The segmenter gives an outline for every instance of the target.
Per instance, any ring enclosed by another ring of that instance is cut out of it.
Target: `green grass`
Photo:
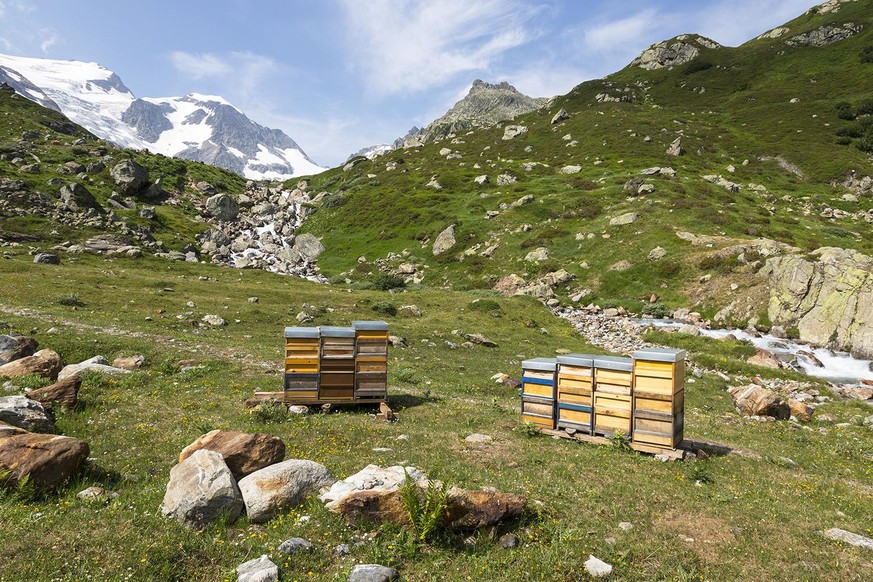
[[[280,384],[281,330],[304,304],[315,305],[317,324],[339,324],[373,315],[369,306],[389,295],[383,292],[328,287],[266,273],[146,260],[109,260],[86,255],[58,266],[32,264],[22,252],[0,263],[2,317],[14,330],[33,330],[41,346],[57,350],[68,364],[100,353],[108,358],[139,353],[146,356],[145,368],[119,380],[87,374],[76,411],[58,413],[59,431],[88,441],[93,459],[73,483],[39,497],[11,495],[0,504],[4,532],[0,568],[6,580],[81,579],[196,580],[234,579],[234,566],[267,552],[280,567],[283,579],[344,580],[354,563],[378,562],[399,568],[406,579],[584,580],[583,563],[591,553],[616,566],[612,579],[809,579],[850,580],[873,574],[863,549],[841,547],[822,538],[820,530],[837,526],[870,536],[873,435],[856,420],[868,412],[860,403],[831,402],[816,412],[834,414],[835,424],[812,420],[810,432],[782,422],[762,425],[738,417],[720,377],[707,375],[686,386],[686,437],[729,444],[746,452],[697,463],[661,463],[646,455],[530,435],[519,422],[517,392],[489,380],[496,371],[518,376],[520,359],[553,354],[558,348],[590,352],[592,348],[532,299],[487,297],[487,310],[472,307],[486,301],[480,294],[433,289],[403,290],[392,300],[421,307],[421,318],[388,318],[392,333],[407,338],[407,348],[392,348],[389,358],[391,404],[401,419],[396,423],[375,422],[367,408],[339,407],[335,412],[308,416],[251,414],[241,403],[255,390],[273,390]],[[338,479],[371,464],[414,464],[435,478],[469,488],[489,486],[530,497],[530,508],[519,520],[476,535],[470,545],[459,535],[442,532],[421,546],[410,531],[374,524],[350,527],[312,500],[259,527],[242,520],[195,532],[160,517],[158,509],[177,452],[201,434],[215,428],[276,434],[286,442],[288,458],[307,458],[325,464]],[[718,343],[666,333],[694,359],[733,373],[742,372],[748,347],[738,342]],[[498,342],[498,348],[452,349],[453,331],[484,333]],[[276,548],[293,535],[309,539],[317,548],[310,554],[285,559]],[[93,484],[119,493],[118,499],[99,504],[78,501],[74,494]],[[219,313],[232,323],[221,330],[193,328],[190,322],[207,313]],[[492,447],[470,449],[461,440],[475,431],[494,436]],[[57,295],[73,289],[87,305],[76,309],[56,303]],[[520,536],[522,544],[514,550],[501,550],[496,540],[507,531]],[[332,548],[343,542],[352,547],[349,557],[336,557]],[[175,362],[193,358],[203,365],[184,372]],[[373,540],[357,546],[356,535],[375,533]],[[793,459],[798,467],[779,465],[778,456]],[[635,524],[629,533],[617,528],[622,520]]]

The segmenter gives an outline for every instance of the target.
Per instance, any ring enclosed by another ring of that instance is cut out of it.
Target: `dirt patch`
[[[688,512],[675,509],[667,512],[654,522],[655,527],[668,531],[668,536],[677,539],[677,543],[682,544],[695,552],[703,559],[709,562],[723,560],[723,549],[717,546],[735,542],[735,537],[728,522],[710,515]]]

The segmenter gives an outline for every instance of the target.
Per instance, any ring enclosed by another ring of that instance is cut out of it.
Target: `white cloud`
[[[40,48],[44,54],[48,53],[49,49],[59,43],[62,40],[54,29],[41,29],[40,33],[42,40],[40,44]]]
[[[200,79],[225,76],[232,72],[232,68],[223,58],[213,54],[203,53],[199,54],[189,53],[181,51],[175,51],[170,54],[170,58],[173,65],[177,70],[195,79]]]
[[[685,20],[689,29],[684,32],[697,32],[725,45],[736,46],[745,42],[776,26],[780,25],[799,16],[813,6],[813,0],[723,0],[708,9],[687,13]]]
[[[269,57],[249,52],[231,52],[223,55],[212,53],[190,53],[182,51],[175,51],[170,54],[170,59],[176,70],[193,80],[208,82],[219,88],[224,96],[244,108],[252,106],[260,101],[264,83],[268,77],[284,67]]]
[[[483,0],[475,3],[450,0],[341,0],[346,12],[350,53],[356,67],[362,71],[370,90],[382,95],[423,90],[441,85],[459,73],[488,70],[506,51],[527,43],[535,36],[528,23],[540,9],[520,4],[517,0]]]
[[[587,48],[598,51],[607,52],[624,49],[628,44],[632,44],[635,40],[649,35],[663,25],[663,20],[656,10],[650,9],[634,15],[617,20],[607,22],[588,28],[584,32],[584,37]]]

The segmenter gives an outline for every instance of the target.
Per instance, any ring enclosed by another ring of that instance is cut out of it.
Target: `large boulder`
[[[65,436],[29,433],[16,434],[0,439],[0,474],[9,473],[0,482],[15,485],[26,477],[28,481],[38,491],[54,488],[76,474],[90,453],[88,443],[78,439]]]
[[[368,465],[359,472],[333,484],[330,489],[320,495],[319,499],[324,502],[329,510],[335,511],[342,499],[355,491],[387,491],[399,489],[400,485],[405,482],[406,475],[415,482],[421,482],[424,478],[423,473],[414,467],[393,466],[384,468],[376,465]]]
[[[303,260],[313,261],[317,259],[320,254],[326,249],[319,239],[310,233],[305,233],[295,237],[292,247],[292,251]]]
[[[12,396],[0,397],[0,421],[32,432],[45,433],[55,432],[55,425],[53,420],[42,404],[25,396],[18,395]]]
[[[98,355],[77,364],[71,364],[64,367],[58,375],[58,379],[61,380],[90,371],[112,376],[119,376],[129,374],[130,370],[111,366],[106,358]]]
[[[728,392],[732,397],[738,411],[744,415],[753,416],[768,416],[782,420],[788,419],[790,415],[789,405],[783,401],[778,394],[773,391],[758,385],[750,384],[751,385],[729,387]]]
[[[818,258],[813,260],[804,255],[784,255],[768,259],[763,272],[768,276],[770,295],[768,315],[773,323],[784,327],[793,326],[797,328],[800,341],[820,346],[829,346],[849,351],[854,355],[865,358],[873,358],[873,258],[855,251],[832,247],[824,247],[812,252],[810,256]]]
[[[96,200],[91,192],[84,186],[78,183],[70,183],[72,184],[62,186],[60,190],[60,201],[63,206],[69,210],[76,211],[84,210],[88,208],[93,208],[98,206]]]
[[[239,211],[239,206],[237,202],[227,194],[217,194],[208,198],[206,202],[206,209],[209,215],[221,221],[232,221],[237,218]]]
[[[222,454],[225,462],[237,480],[265,467],[282,461],[285,454],[285,445],[279,437],[262,433],[250,434],[234,431],[213,430],[201,436],[183,450],[178,457],[180,463],[192,455],[197,450],[205,449],[217,452]]]
[[[20,336],[0,335],[0,366],[8,363],[34,354],[37,347],[37,342],[32,338],[24,336]]]
[[[239,481],[239,488],[242,494],[249,520],[254,523],[264,522],[276,516],[282,510],[300,504],[308,493],[317,493],[321,488],[332,485],[334,481],[329,472],[324,466],[313,461],[294,459],[271,465],[250,474]]]
[[[133,160],[123,160],[110,169],[110,176],[115,183],[121,195],[134,195],[147,186],[149,180],[149,176],[147,170]]]
[[[45,349],[37,352],[31,356],[24,357],[0,366],[0,378],[7,377],[16,377],[34,374],[51,379],[57,379],[58,375],[62,368],[60,356],[54,351],[49,349]]]
[[[199,450],[183,461],[173,467],[170,472],[170,478],[161,507],[162,515],[175,519],[184,525],[194,528],[201,528],[226,515],[230,522],[235,521],[244,510],[244,503],[235,479],[220,453],[207,450]]]
[[[693,35],[680,35],[674,39],[662,41],[650,46],[631,62],[631,66],[636,66],[648,70],[674,67],[688,62],[696,58],[704,48],[718,48],[719,44],[707,38]]]
[[[257,558],[247,561],[236,568],[238,578],[236,582],[276,582],[279,578],[279,573],[278,566],[270,560],[268,556],[265,554]]]
[[[454,225],[451,225],[439,233],[433,244],[432,251],[434,257],[444,253],[452,248],[456,244],[455,233],[455,229]]]
[[[78,395],[82,382],[81,378],[77,375],[73,375],[66,378],[46,387],[31,391],[26,392],[26,397],[36,401],[44,405],[50,406],[56,403],[68,410],[74,408],[77,402]]]

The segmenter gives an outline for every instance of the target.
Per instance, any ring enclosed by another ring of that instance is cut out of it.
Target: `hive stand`
[[[595,356],[593,360],[594,374],[594,434],[610,437],[620,431],[624,434],[630,436],[632,429],[631,419],[632,413],[633,361],[631,358],[611,356]]]
[[[355,366],[356,330],[352,327],[321,326],[321,335],[320,375],[319,382],[319,400],[339,403],[354,400],[355,380]]]
[[[570,354],[556,357],[558,364],[557,383],[557,428],[562,429],[570,429],[586,434],[593,434],[594,426],[594,408],[593,357],[581,354]]]
[[[387,366],[388,324],[383,321],[352,321],[356,337],[355,368],[355,378],[354,401],[377,402],[387,399]]]
[[[320,331],[316,328],[294,327],[286,327],[284,331],[285,342],[284,379],[284,402],[289,403],[310,400],[318,400],[320,349]]]
[[[682,350],[668,349],[645,349],[634,352],[634,371],[633,442],[642,445],[666,449],[676,449],[683,440],[684,424],[684,363],[686,352]]]
[[[522,362],[522,407],[521,414],[523,419],[533,423],[540,428],[549,429],[555,429],[555,407],[557,363],[556,358],[535,358]]]

